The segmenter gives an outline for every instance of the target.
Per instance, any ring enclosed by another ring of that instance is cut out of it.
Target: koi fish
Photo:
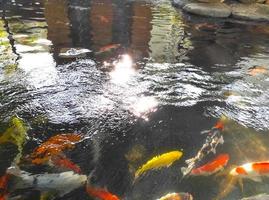
[[[81,171],[80,167],[64,156],[60,155],[54,155],[56,156],[52,156],[50,160],[51,160],[51,164],[58,167],[69,169],[75,172],[76,173],[81,174],[82,171]]]
[[[215,159],[200,167],[196,168],[191,171],[190,175],[197,176],[201,175],[204,176],[208,176],[213,174],[223,169],[227,164],[229,160],[229,155],[227,154],[219,154]]]
[[[199,23],[201,24],[197,24],[193,27],[197,30],[215,30],[220,27],[214,24],[204,23]]]
[[[10,176],[9,174],[6,174],[1,177],[0,178],[0,200],[4,200],[6,199],[5,197],[8,193],[7,189],[8,185],[8,183]]]
[[[103,16],[99,16],[100,21],[103,23],[109,23],[109,21],[107,17]]]
[[[243,200],[269,200],[269,194],[264,194],[266,193],[262,194],[259,194],[257,195],[244,198],[240,199]]]
[[[135,179],[139,177],[140,175],[149,170],[162,168],[163,167],[168,167],[174,163],[172,162],[174,162],[182,157],[183,153],[180,151],[170,151],[172,152],[165,153],[161,155],[156,156],[154,157],[143,165],[136,171],[135,175]]]
[[[159,199],[157,200],[193,200],[193,198],[191,194],[187,193],[169,193]]]
[[[95,188],[87,185],[86,188],[86,192],[91,196],[100,200],[121,200],[117,196],[109,192],[105,189],[99,188]]]
[[[217,123],[214,127],[209,130],[202,131],[201,134],[206,134],[208,135],[206,138],[205,142],[201,148],[196,155],[196,156],[185,161],[185,162],[187,165],[187,167],[182,167],[181,170],[183,174],[182,179],[186,176],[191,173],[191,172],[196,166],[198,162],[199,162],[206,156],[210,153],[212,153],[216,154],[216,149],[219,144],[223,144],[224,142],[223,136],[222,136],[221,132],[224,128],[224,126],[222,122],[217,122]]]
[[[261,182],[262,181],[260,177],[265,176],[269,177],[269,161],[265,161],[263,162],[259,162],[247,163],[240,166],[238,166],[234,168],[230,171],[230,175],[240,178],[245,178],[250,179],[257,182]]]
[[[34,151],[31,155],[33,165],[34,164],[42,164],[48,161],[52,155],[56,155],[60,154],[63,150],[67,149],[71,149],[74,148],[76,142],[80,141],[81,140],[81,136],[77,134],[60,134],[50,138],[45,142],[42,144],[37,148]]]
[[[255,66],[251,68],[250,68],[248,72],[249,75],[254,76],[258,75],[259,74],[264,74],[268,73],[268,69],[266,67],[262,66]]]
[[[54,192],[58,195],[57,196],[61,197],[82,186],[86,184],[87,180],[87,176],[86,175],[82,175],[74,174],[74,172],[73,171],[69,171],[60,173],[52,173],[36,174],[32,174],[28,172],[24,171],[21,170],[15,167],[11,167],[7,169],[7,173],[13,175],[17,177],[17,181],[12,186],[14,190],[21,189],[32,188],[38,190],[42,192]]]
[[[111,51],[117,49],[122,45],[119,44],[111,44],[107,45],[103,47],[101,47],[97,53],[102,53]]]

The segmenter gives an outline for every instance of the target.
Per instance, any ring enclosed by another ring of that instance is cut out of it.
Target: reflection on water
[[[111,77],[112,82],[117,83],[126,83],[135,72],[134,68],[133,67],[133,62],[130,56],[128,55],[121,55],[119,61],[114,61],[113,63],[114,69],[109,73]]]
[[[218,118],[224,115],[230,119],[225,123],[224,144],[216,150],[220,153],[230,153],[230,166],[261,160],[268,160],[269,81],[268,42],[268,26],[263,24],[251,24],[195,17],[184,14],[172,7],[168,1],[160,1],[156,2],[108,0],[17,0],[6,1],[0,22],[0,118],[3,124],[12,116],[16,115],[22,118],[31,128],[28,133],[29,139],[25,146],[24,153],[26,155],[47,138],[58,133],[77,132],[86,135],[85,141],[66,154],[87,173],[92,174],[97,185],[108,189],[125,199],[157,199],[168,192],[189,192],[198,200],[214,199],[228,183],[223,177],[192,177],[180,183],[181,175],[179,170],[184,164],[184,160],[193,157],[202,145],[206,137],[200,131],[211,128]],[[184,156],[179,162],[169,168],[151,172],[133,184],[133,172],[149,158],[176,149],[183,149]],[[244,182],[244,191],[240,192],[240,187],[236,184],[224,199],[237,200],[241,197],[268,191],[268,180],[261,183]],[[88,49],[92,51],[83,58],[66,58],[59,56],[61,51],[73,49]],[[83,199],[89,199],[83,190],[78,190],[61,199],[75,199],[79,196]],[[34,171],[31,166],[27,166],[29,171]],[[5,129],[1,122],[0,130]],[[0,168],[7,165],[0,163]]]

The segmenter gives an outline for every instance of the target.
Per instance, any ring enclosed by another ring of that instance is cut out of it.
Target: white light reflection
[[[22,58],[19,61],[19,68],[23,70],[26,74],[26,78],[29,83],[33,86],[37,88],[50,85],[55,84],[57,79],[57,72],[56,67],[55,69],[56,64],[51,54],[46,52],[41,52],[43,53],[26,53],[22,54]]]
[[[154,97],[141,97],[139,98],[138,98],[131,108],[130,110],[134,115],[147,121],[148,121],[148,117],[150,113],[155,112],[157,110],[158,102]]]
[[[121,56],[120,60],[113,62],[114,69],[113,71],[109,73],[111,77],[112,82],[119,84],[123,84],[130,80],[131,76],[135,74],[135,71],[133,67],[133,63],[132,58],[128,55],[126,54]]]

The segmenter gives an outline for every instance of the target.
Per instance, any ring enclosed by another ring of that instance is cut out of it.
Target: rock
[[[88,49],[78,48],[62,48],[60,51],[59,55],[57,55],[61,58],[72,58],[83,57],[87,56],[88,53],[92,52],[92,51]]]
[[[264,0],[239,0],[241,3],[246,4],[260,3],[264,3],[266,1]]]
[[[232,5],[232,16],[237,19],[251,20],[262,21],[269,21],[269,5],[263,4],[248,4],[250,5],[244,4],[236,4]]]
[[[172,3],[175,7],[183,8],[185,5],[192,2],[191,0],[173,0]]]
[[[231,15],[231,8],[227,5],[223,3],[189,3],[183,7],[183,11],[184,10],[190,13],[200,15],[202,16],[215,17],[223,18],[228,17]]]
[[[197,0],[198,2],[205,3],[220,3],[224,1],[222,0]]]

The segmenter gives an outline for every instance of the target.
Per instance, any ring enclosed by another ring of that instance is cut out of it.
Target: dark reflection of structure
[[[82,47],[90,49],[91,47],[91,29],[89,17],[90,17],[90,12],[91,0],[69,0],[68,3],[68,14],[70,22],[71,34],[71,35],[73,42],[73,46],[76,47]]]
[[[113,15],[112,38],[112,42],[121,44],[125,47],[129,47],[130,39],[130,32],[131,20],[132,10],[130,5],[131,4],[126,1],[117,0],[113,0],[113,8],[112,6],[113,11]]]
[[[44,12],[48,27],[48,39],[51,40],[54,46],[54,54],[56,58],[62,48],[82,47],[93,50],[97,53],[102,47],[113,44],[120,44],[124,52],[128,52],[134,55],[135,58],[140,58],[147,57],[149,49],[148,44],[150,40],[151,23],[151,8],[142,3],[129,2],[117,0],[53,0],[44,2],[45,12]],[[123,53],[122,51],[117,53]]]
[[[136,57],[143,57],[148,56],[148,50],[149,52],[148,44],[150,40],[151,23],[151,11],[150,7],[142,3],[132,3],[124,1],[114,0],[93,0],[91,6],[91,21],[93,41],[93,46],[95,50],[97,50],[106,45],[118,43],[126,50],[132,54]]]

